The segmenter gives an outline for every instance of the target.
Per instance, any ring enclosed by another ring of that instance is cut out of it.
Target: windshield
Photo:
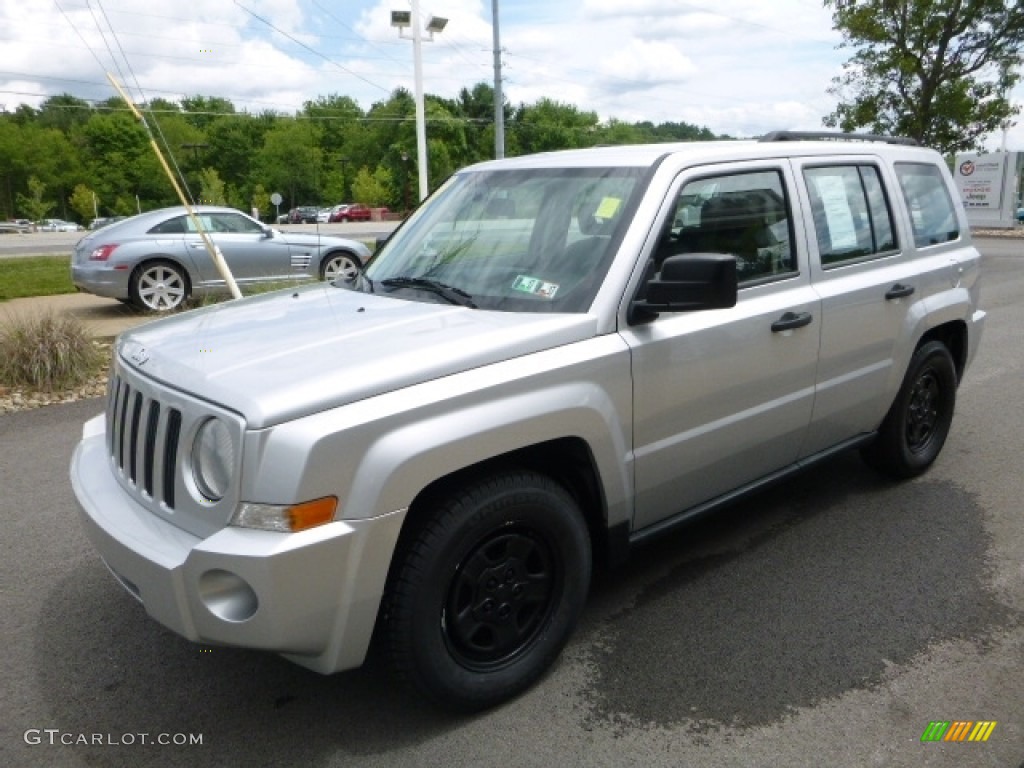
[[[369,264],[365,272],[375,292],[415,300],[453,303],[480,309],[539,312],[583,312],[588,309],[608,269],[615,247],[630,219],[643,168],[558,168],[464,172],[453,177],[399,230]]]

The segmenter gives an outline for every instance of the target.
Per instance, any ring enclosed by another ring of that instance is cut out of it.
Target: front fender
[[[580,438],[590,447],[606,503],[609,526],[630,519],[632,512],[632,389],[628,349],[617,334],[610,334],[412,386],[249,434],[244,452],[242,499],[270,503],[288,503],[331,495],[339,497],[338,519],[364,519],[408,507],[425,486],[454,472],[519,449],[562,438]]]

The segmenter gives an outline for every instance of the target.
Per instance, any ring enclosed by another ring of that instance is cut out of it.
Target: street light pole
[[[419,10],[419,0],[411,0],[412,12],[412,33],[414,64],[414,93],[416,117],[416,129],[419,187],[419,201],[426,199],[428,192],[428,176],[425,119],[425,110],[423,88],[421,34]]]
[[[411,39],[413,43],[414,73],[414,97],[416,112],[416,124],[419,188],[419,197],[421,201],[426,198],[429,189],[428,180],[427,152],[422,69],[422,51],[421,46],[423,39],[420,23],[419,0],[411,0],[411,11],[391,11],[391,24],[399,29],[399,35],[404,38],[403,30],[407,27],[413,27]],[[447,23],[447,19],[439,17],[432,17],[427,20],[426,30],[429,34],[428,41],[432,41],[434,34],[442,31]]]
[[[504,157],[505,142],[504,135],[504,118],[502,84],[498,0],[492,0],[493,51],[494,63],[494,97],[495,131],[495,158],[500,159]]]

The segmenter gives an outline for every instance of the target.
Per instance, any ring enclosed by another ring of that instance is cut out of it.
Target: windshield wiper
[[[452,304],[472,308],[477,308],[470,294],[463,290],[432,279],[421,277],[401,276],[379,280],[380,285],[389,287],[421,289],[432,292],[440,296]]]

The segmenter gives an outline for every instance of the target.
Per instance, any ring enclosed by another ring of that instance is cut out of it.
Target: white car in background
[[[37,231],[54,232],[73,232],[83,229],[80,225],[60,219],[43,219],[37,226]]]

